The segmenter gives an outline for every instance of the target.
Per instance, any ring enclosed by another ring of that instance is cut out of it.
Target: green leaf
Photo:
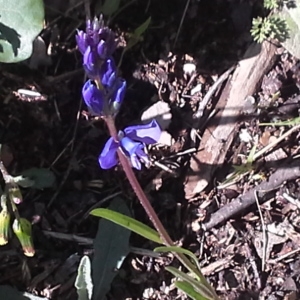
[[[291,8],[284,7],[282,11],[278,13],[278,16],[281,17],[286,20],[287,26],[289,30],[289,38],[281,44],[290,52],[290,53],[299,59],[300,59],[300,0],[296,0],[294,1],[295,7]]]
[[[194,300],[206,300],[209,298],[204,297],[194,290],[193,286],[187,282],[183,281],[176,281],[175,284],[176,287],[181,290],[188,296]]]
[[[10,286],[5,285],[1,285],[0,288],[0,299],[11,300],[46,300],[49,298],[44,298],[36,296],[32,294],[26,292],[22,293],[15,289]]]
[[[149,26],[151,21],[151,17],[149,17],[146,21],[137,28],[135,30],[131,36],[129,40],[125,49],[128,50],[131,48],[141,40],[141,37],[143,33],[147,30]]]
[[[26,188],[29,187],[40,189],[48,188],[53,186],[55,182],[55,177],[52,171],[48,169],[44,168],[32,168],[27,170],[26,170],[21,173],[21,176],[14,177],[14,181],[19,185]]]
[[[177,277],[186,282],[187,282],[192,285],[196,292],[200,293],[201,295],[205,297],[209,300],[213,300],[214,298],[213,294],[212,293],[207,286],[199,281],[196,280],[187,274],[173,267],[166,267],[165,269],[171,273],[176,277]]]
[[[154,252],[172,252],[181,253],[186,255],[190,257],[194,262],[200,272],[201,272],[201,268],[198,261],[197,257],[190,251],[186,249],[180,247],[174,246],[164,246],[160,247],[156,247],[154,250]],[[194,275],[197,276],[197,274]]]
[[[33,42],[43,28],[44,16],[44,11],[43,0],[0,0],[0,62],[13,63],[25,60],[31,56],[33,47]]]
[[[78,298],[78,300],[91,300],[92,298],[93,285],[92,281],[91,272],[91,264],[90,260],[88,256],[83,256],[80,262],[77,272],[77,276],[75,282],[75,286],[77,290]]]
[[[295,126],[300,124],[300,117],[296,117],[296,118],[290,120],[284,121],[275,122],[271,123],[260,123],[259,126]]]
[[[123,261],[129,252],[129,239],[131,232],[128,230],[105,219],[101,219],[99,222],[98,232],[94,241],[94,250],[95,248],[94,258],[92,262],[92,275],[94,287],[93,292],[93,299],[98,300],[103,300],[110,288],[111,282],[117,274],[117,270],[121,267]],[[116,210],[124,214],[129,215],[130,213],[124,201],[120,198],[115,198],[112,202],[109,207],[112,211]]]
[[[110,16],[118,10],[120,5],[120,0],[105,0],[104,4],[103,5],[100,9],[97,10],[101,11],[105,16]]]
[[[148,226],[132,218],[111,210],[109,209],[99,208],[91,211],[91,215],[104,218],[124,227],[142,236],[147,239],[155,242],[159,244],[163,244],[158,233],[155,230]]]
[[[121,66],[125,52],[131,48],[141,40],[141,35],[146,31],[149,26],[151,21],[151,17],[149,17],[146,21],[137,28],[135,30],[128,41],[126,46],[123,50],[118,64],[118,69]]]
[[[251,150],[247,158],[247,165],[251,165],[250,166],[253,164],[254,160],[254,156],[256,151],[257,145],[254,145]]]

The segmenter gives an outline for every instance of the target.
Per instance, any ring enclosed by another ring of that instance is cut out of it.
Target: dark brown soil
[[[33,258],[26,258],[14,236],[7,245],[0,248],[0,284],[6,284],[54,299],[77,299],[74,282],[79,261],[83,254],[93,255],[93,245],[72,238],[75,236],[93,239],[97,233],[98,219],[88,216],[90,208],[107,206],[113,193],[122,194],[133,215],[145,224],[151,225],[149,219],[137,200],[121,168],[107,171],[100,169],[97,158],[108,136],[104,123],[89,115],[81,99],[81,89],[84,79],[80,54],[77,50],[74,37],[76,28],[84,28],[85,13],[83,4],[69,0],[64,5],[46,0],[47,19],[46,27],[41,35],[47,47],[51,45],[50,63],[31,70],[28,62],[15,65],[1,65],[0,137],[6,151],[2,158],[10,174],[16,175],[29,168],[49,168],[56,176],[56,187],[43,189],[22,189],[24,200],[19,207],[20,214],[33,223],[33,237],[36,253]],[[276,185],[259,206],[254,202],[247,209],[229,217],[226,221],[204,232],[203,226],[217,210],[266,180],[278,169],[287,167],[299,153],[299,129],[293,132],[249,166],[234,183],[218,188],[235,169],[245,163],[254,144],[258,151],[289,130],[292,126],[258,126],[263,122],[283,121],[299,116],[299,96],[300,72],[299,61],[278,46],[276,59],[271,69],[258,84],[250,117],[239,120],[233,141],[223,163],[213,175],[206,189],[187,199],[184,190],[190,159],[190,154],[167,159],[166,163],[172,172],[164,171],[156,167],[136,173],[153,206],[174,241],[193,252],[198,257],[204,273],[222,299],[297,299],[299,295],[299,265],[298,252],[300,238],[298,201],[300,190],[298,178]],[[172,121],[167,130],[173,138],[172,145],[153,149],[151,153],[158,161],[183,151],[199,147],[191,136],[193,116],[203,98],[218,77],[241,60],[252,41],[249,31],[253,17],[263,13],[261,1],[222,0],[202,1],[191,0],[184,16],[186,2],[177,0],[151,1],[136,0],[112,19],[110,25],[123,39],[151,15],[152,21],[142,40],[125,55],[121,67],[122,76],[127,80],[128,91],[116,122],[119,129],[139,121],[143,111],[157,100],[167,102],[171,107]],[[171,254],[157,258],[133,252],[128,255],[111,287],[108,299],[188,299],[174,288],[174,279],[163,268],[168,265],[180,266]],[[200,136],[210,125],[208,117],[216,105],[224,87],[223,83],[207,105],[200,128],[195,128]],[[132,233],[130,246],[152,250],[156,245]],[[43,100],[27,98],[17,93],[18,89],[36,90],[44,96]],[[184,73],[183,67],[187,62],[197,66],[194,78]],[[201,83],[201,90],[192,97],[191,90]],[[250,135],[252,141],[246,141],[241,135],[242,130]],[[121,46],[115,53],[116,61],[121,57]],[[274,231],[265,239],[266,228]],[[265,261],[260,253],[267,247]]]

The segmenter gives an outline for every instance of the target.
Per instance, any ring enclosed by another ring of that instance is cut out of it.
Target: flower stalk
[[[78,31],[76,38],[79,50],[83,55],[83,66],[89,79],[83,87],[82,92],[83,98],[91,114],[99,116],[106,122],[110,137],[98,159],[100,166],[104,169],[108,169],[113,167],[120,163],[132,188],[141,204],[145,210],[154,227],[159,234],[162,242],[166,246],[174,246],[174,243],[154,210],[136,177],[133,168],[140,170],[142,164],[150,165],[150,160],[144,148],[146,145],[156,143],[159,139],[162,130],[154,119],[150,124],[130,126],[118,132],[115,126],[115,117],[122,103],[126,89],[126,81],[118,76],[118,71],[113,58],[112,54],[116,47],[114,39],[114,33],[104,25],[102,17],[87,22],[86,32]],[[213,289],[202,274],[196,267],[184,254],[175,252],[174,254],[183,265],[200,280],[211,293],[211,299],[218,299],[218,297]]]
[[[140,203],[143,207],[154,227],[159,234],[165,246],[173,246],[175,245],[153,208],[136,177],[131,165],[129,163],[128,159],[120,149],[119,149],[117,153],[121,165],[126,176],[128,180]],[[174,253],[178,260],[192,273],[196,274],[201,282],[211,291],[213,299],[219,299],[217,295],[214,290],[203,275],[185,255],[181,253]],[[117,138],[117,132],[115,126],[114,120],[111,116],[107,116],[104,120],[106,122],[110,135]]]

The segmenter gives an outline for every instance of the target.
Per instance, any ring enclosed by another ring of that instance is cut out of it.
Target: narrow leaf
[[[129,40],[125,49],[128,50],[131,48],[141,40],[141,38],[142,34],[146,31],[149,26],[151,21],[151,17],[149,17],[146,21],[137,28],[135,30]]]
[[[120,0],[105,0],[105,1],[101,9],[101,12],[106,16],[110,16],[118,10],[120,5]]]
[[[209,298],[204,297],[194,290],[193,286],[187,282],[183,281],[176,281],[175,284],[176,287],[181,290],[188,296],[194,300],[206,300]]]
[[[195,290],[199,293],[205,297],[210,300],[213,300],[214,298],[211,291],[202,283],[196,280],[187,274],[173,267],[166,267],[165,269],[174,275],[182,280],[187,282],[192,285]]]
[[[251,166],[254,161],[254,156],[256,151],[257,145],[255,144],[252,148],[247,158],[247,164],[251,165],[249,166],[251,169]]]
[[[201,268],[198,261],[197,257],[190,251],[186,249],[180,247],[174,246],[164,246],[160,247],[156,247],[154,250],[154,252],[172,252],[181,253],[186,255],[190,257],[194,262],[200,272],[201,272]],[[194,275],[197,276],[197,274]]]
[[[77,276],[75,282],[75,286],[77,290],[78,298],[78,300],[91,300],[92,298],[93,285],[92,281],[91,272],[91,264],[90,260],[88,256],[83,256],[80,262],[77,272]]]
[[[159,244],[163,244],[163,243],[160,238],[158,233],[155,230],[148,226],[132,218],[114,211],[113,211],[109,209],[100,208],[92,210],[90,214],[94,216],[101,217],[124,227],[144,237],[145,238],[155,242]]]
[[[98,232],[94,241],[94,247],[95,251],[94,258],[92,262],[92,276],[94,288],[93,289],[93,300],[103,300],[110,288],[111,282],[117,274],[117,270],[121,267],[123,261],[129,252],[129,239],[131,232],[128,230],[105,219],[101,219],[99,222]],[[111,211],[116,210],[124,214],[131,214],[124,201],[120,198],[115,198],[112,202],[109,207]]]

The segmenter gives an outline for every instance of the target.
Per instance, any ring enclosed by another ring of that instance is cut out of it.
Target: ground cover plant
[[[299,292],[298,252],[299,244],[299,115],[299,1],[164,1],[68,1],[64,2],[27,0],[22,2],[1,2],[0,36],[1,84],[1,153],[0,170],[3,177],[0,220],[0,297],[16,299],[297,299]]]

